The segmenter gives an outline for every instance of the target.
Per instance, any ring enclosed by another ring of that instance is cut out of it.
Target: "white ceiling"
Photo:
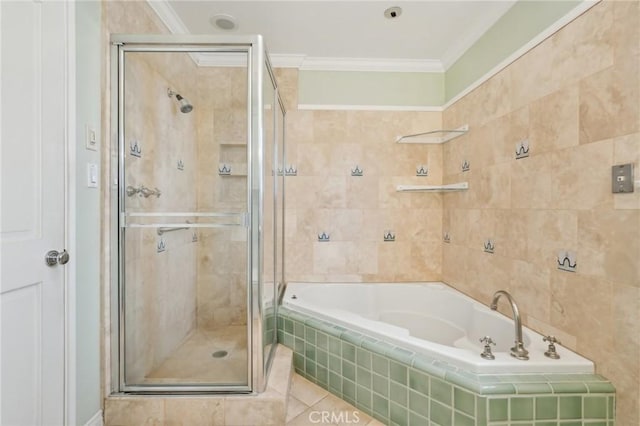
[[[278,1],[153,0],[149,2],[173,32],[199,34],[263,34],[274,66],[286,66],[287,62],[298,67],[303,63],[332,63],[334,69],[349,69],[358,63],[377,64],[386,69],[440,71],[449,67],[462,54],[514,4],[516,0],[484,1],[480,0],[470,1],[447,0],[435,1],[405,1],[401,0],[375,1],[312,1],[300,0]],[[211,25],[210,18],[217,14],[229,14],[236,18],[237,28],[231,31],[223,31]],[[401,17],[391,20],[384,17],[384,10],[392,6],[402,7]]]

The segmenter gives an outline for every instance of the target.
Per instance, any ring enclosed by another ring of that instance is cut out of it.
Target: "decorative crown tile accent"
[[[330,240],[330,236],[328,233],[324,232],[321,233],[323,234],[318,234],[318,242],[329,242]]]
[[[287,168],[285,168],[285,176],[297,176],[297,168],[293,165],[289,165],[289,167]]]
[[[515,158],[518,159],[527,158],[529,155],[529,142],[528,138],[516,143],[515,156]]]
[[[449,243],[451,242],[450,235],[448,231],[445,231],[443,236],[443,240],[445,243]]]
[[[160,238],[157,244],[157,253],[161,253],[165,251],[166,251],[166,243],[163,238]]]
[[[226,164],[222,164],[218,169],[219,173],[219,175],[231,175],[231,168],[230,166]]]
[[[419,176],[424,177],[428,176],[428,166],[426,165],[418,165],[416,168],[416,176]]]
[[[385,232],[384,230],[383,241],[386,242],[394,242],[396,238],[396,236],[394,232],[390,230],[386,230]]]
[[[181,171],[185,170],[184,169],[184,163],[181,158],[177,162],[177,169]]]
[[[356,165],[355,169],[351,169],[351,176],[363,176],[363,171],[360,167],[359,169],[359,165]]]
[[[198,236],[197,232],[194,231],[192,234],[192,242],[198,242]]]
[[[142,150],[141,145],[140,145],[138,140],[132,140],[130,143],[130,155],[139,158],[143,157],[142,156]]]
[[[485,241],[484,246],[484,251],[487,253],[494,254],[495,244],[490,237]]]
[[[464,160],[461,166],[461,168],[462,172],[466,172],[470,170],[470,162],[466,160]]]
[[[567,250],[559,250],[557,257],[557,268],[564,271],[571,272],[576,272],[577,264],[577,255],[575,252]]]

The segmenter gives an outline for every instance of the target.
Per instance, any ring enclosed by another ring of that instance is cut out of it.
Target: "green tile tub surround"
[[[567,426],[574,424],[613,426],[615,418],[615,388],[604,377],[594,374],[566,374],[478,375],[421,354],[417,354],[384,341],[280,307],[277,324],[279,342],[294,350],[294,367],[297,373],[387,425],[495,426],[519,425],[544,426]]]

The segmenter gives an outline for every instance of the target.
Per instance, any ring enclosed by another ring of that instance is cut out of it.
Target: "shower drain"
[[[228,355],[228,352],[225,350],[220,350],[212,353],[212,357],[215,358],[222,358]]]

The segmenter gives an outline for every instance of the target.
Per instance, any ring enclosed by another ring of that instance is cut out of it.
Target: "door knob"
[[[59,263],[63,265],[69,262],[69,253],[64,249],[61,253],[56,250],[51,250],[46,253],[45,257],[45,261],[48,266],[54,266]]]

